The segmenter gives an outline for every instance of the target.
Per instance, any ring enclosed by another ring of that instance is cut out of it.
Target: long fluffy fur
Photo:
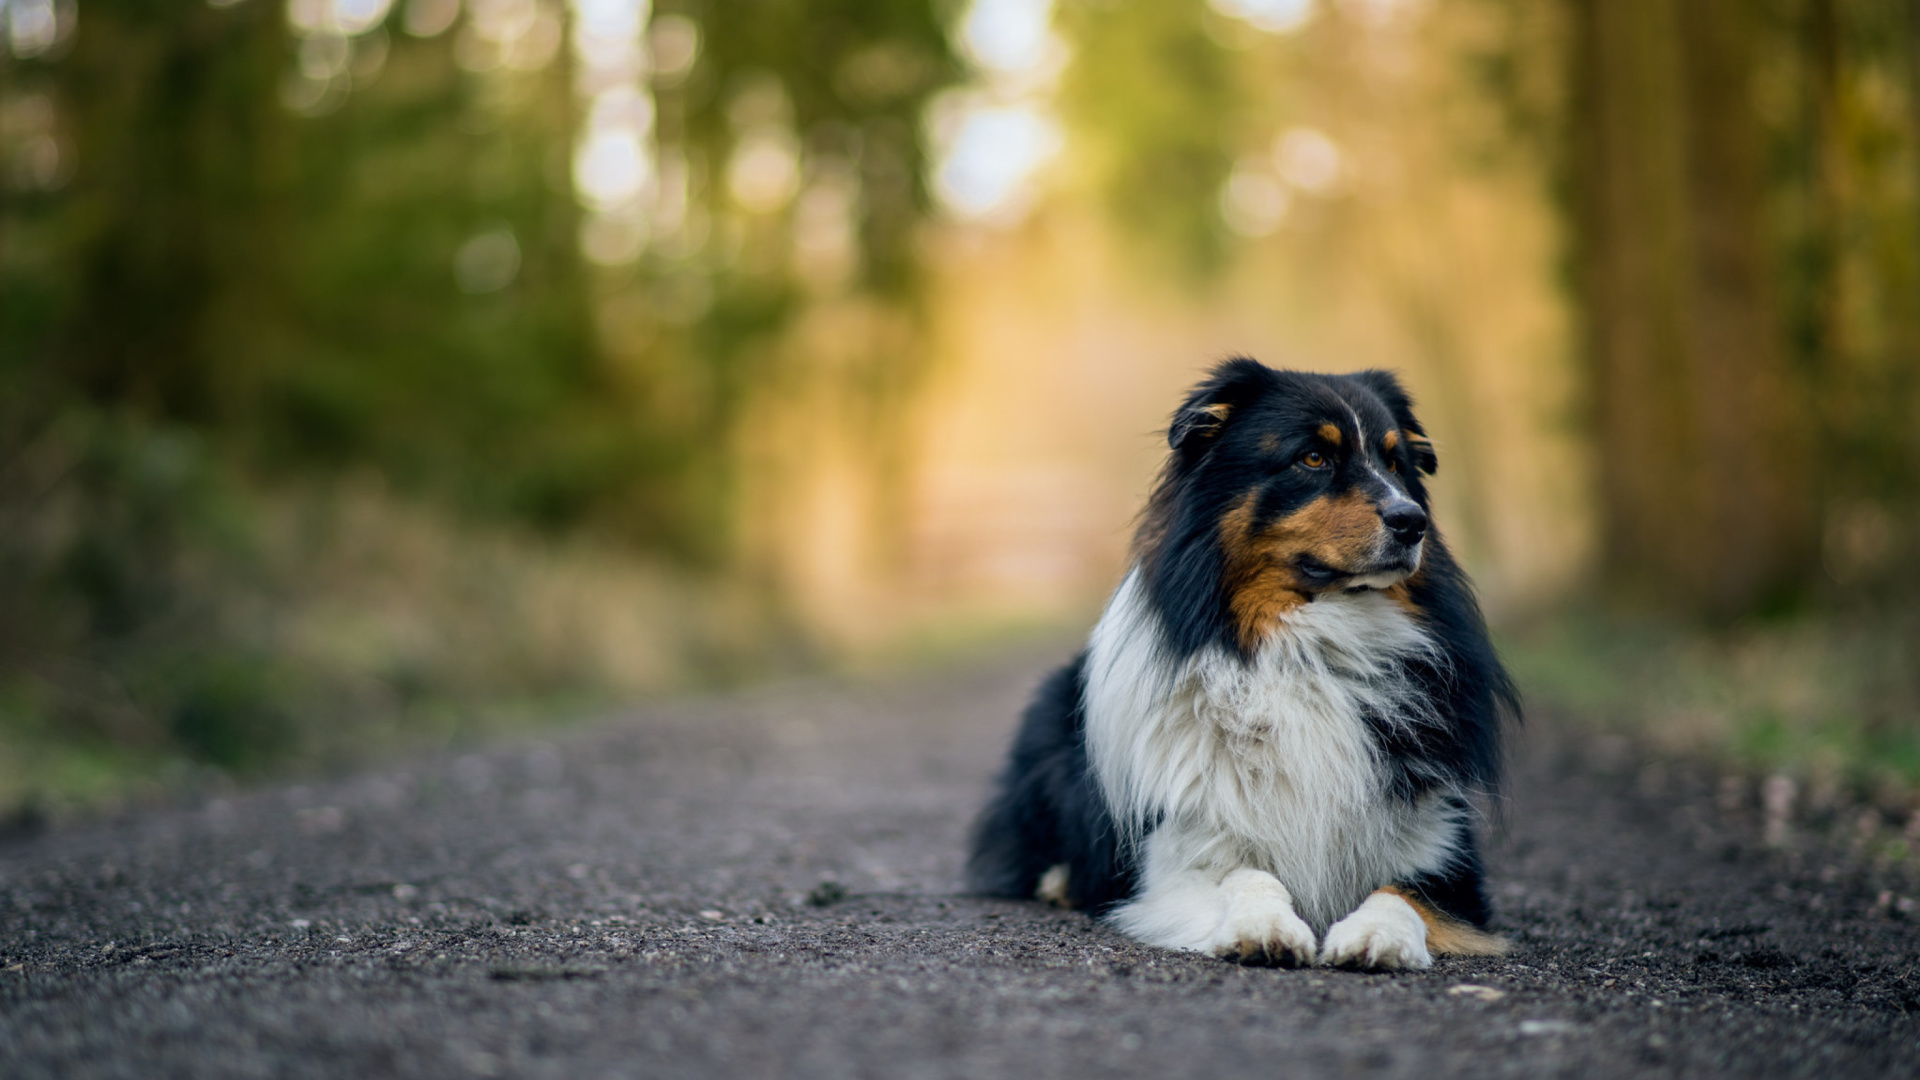
[[[1421,476],[1438,465],[1405,391],[1382,371],[1336,378],[1275,371],[1246,359],[1225,363],[1190,394],[1169,427],[1170,456],[1137,535],[1134,561],[1080,656],[1044,684],[1025,715],[997,791],[976,825],[968,877],[980,893],[1031,897],[1045,875],[1050,897],[1106,915],[1118,928],[1149,942],[1271,962],[1311,962],[1313,941],[1325,936],[1329,962],[1388,967],[1429,963],[1427,950],[1490,952],[1498,941],[1479,931],[1489,917],[1470,799],[1498,785],[1500,723],[1518,710],[1514,691],[1491,646],[1469,585],[1435,531],[1397,547],[1378,523],[1393,508],[1429,505]]]
[[[1362,901],[1374,882],[1392,882],[1445,867],[1464,824],[1460,807],[1433,790],[1412,801],[1381,797],[1389,782],[1366,715],[1411,743],[1440,722],[1404,663],[1411,656],[1440,661],[1433,644],[1405,612],[1377,592],[1343,595],[1305,606],[1289,620],[1288,632],[1247,663],[1214,645],[1178,661],[1170,656],[1135,575],[1128,576],[1094,631],[1089,651],[1086,707],[1100,721],[1086,727],[1090,765],[1126,847],[1137,847],[1152,823],[1179,822],[1189,845],[1206,845],[1186,856],[1191,865],[1263,869],[1286,883],[1301,914],[1319,933]]]

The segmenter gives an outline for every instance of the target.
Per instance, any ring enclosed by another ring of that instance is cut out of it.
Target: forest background
[[[0,0],[0,804],[15,825],[166,790],[341,763],[606,709],[611,703],[827,666],[898,667],[1016,641],[1067,651],[1116,579],[1169,406],[1207,363],[1235,352],[1317,371],[1389,366],[1409,380],[1440,450],[1439,519],[1470,569],[1539,716],[1599,724],[1653,749],[1705,758],[1816,808],[1866,804],[1908,821],[1920,773],[1920,2],[1907,0],[399,0]]]

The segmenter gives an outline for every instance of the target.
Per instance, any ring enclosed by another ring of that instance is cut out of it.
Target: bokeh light
[[[1061,147],[1063,141],[1058,125],[1034,106],[981,104],[965,98],[949,107],[951,112],[932,121],[939,163],[935,173],[935,189],[943,204],[963,218],[980,220],[1017,218],[1032,202],[1031,184],[1036,173]]]
[[[420,38],[430,38],[443,33],[451,27],[460,14],[461,6],[460,0],[408,0],[403,19],[403,27],[408,34]]]
[[[960,22],[960,39],[965,53],[974,63],[987,70],[1004,75],[1018,75],[1040,67],[1062,45],[1051,32],[1052,0],[973,0]]]
[[[40,56],[50,51],[65,38],[72,28],[74,17],[74,4],[69,0],[0,0],[0,25],[4,25],[8,43],[13,56],[24,59]]]
[[[1240,20],[1268,33],[1287,33],[1300,29],[1312,16],[1315,9],[1315,0],[1208,0],[1212,7],[1221,14]]]
[[[598,212],[613,212],[638,201],[650,191],[654,173],[650,148],[641,132],[630,127],[618,126],[591,130],[575,156],[574,171],[577,188],[587,206]]]
[[[498,292],[511,284],[517,275],[521,264],[521,251],[511,227],[498,224],[475,235],[462,244],[454,258],[454,272],[457,283],[463,292],[475,295]]]
[[[963,51],[980,71],[974,86],[945,93],[930,105],[924,123],[934,162],[933,189],[945,209],[964,220],[1004,225],[1019,221],[1034,201],[1039,170],[1064,147],[1062,130],[1050,111],[1051,93],[1067,55],[1065,44],[1052,32],[1052,0],[975,0],[964,12],[956,29]]]
[[[655,102],[645,80],[649,67],[644,35],[652,9],[648,0],[573,0],[573,48],[576,60],[575,91],[584,101],[587,121],[579,135],[573,159],[573,182],[578,198],[588,212],[581,226],[581,249],[590,260],[600,265],[618,265],[638,258],[651,231],[648,215],[658,191],[657,149],[654,140]]]
[[[1222,218],[1236,234],[1250,238],[1264,237],[1273,233],[1283,223],[1292,200],[1285,187],[1258,162],[1243,159],[1236,166],[1222,190],[1220,199]]]
[[[1314,195],[1323,195],[1332,191],[1341,183],[1344,173],[1344,158],[1337,144],[1322,131],[1305,126],[1288,129],[1276,139],[1273,154],[1274,162],[1280,176],[1297,189]]]

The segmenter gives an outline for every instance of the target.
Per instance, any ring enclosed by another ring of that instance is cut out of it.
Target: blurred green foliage
[[[705,244],[602,274],[583,261],[569,166],[581,113],[565,48],[535,72],[462,70],[454,32],[427,39],[377,29],[382,64],[326,115],[299,116],[282,101],[299,59],[280,4],[250,0],[222,7],[88,0],[68,50],[10,64],[8,99],[52,102],[77,170],[63,185],[10,198],[2,211],[8,243],[0,262],[0,329],[8,391],[193,425],[260,470],[374,466],[398,486],[486,515],[554,527],[593,526],[687,559],[711,558],[727,546],[716,527],[732,407],[756,357],[796,308],[785,262],[742,255],[740,245],[785,246],[786,215],[750,222],[730,209],[721,170],[736,133],[728,115],[744,85],[770,79],[811,164],[828,158],[854,163],[863,179],[863,287],[900,297],[910,288],[913,226],[926,212],[916,117],[923,102],[957,73],[940,26],[925,3],[751,3],[676,8],[705,30],[693,75],[658,92],[662,153],[686,153],[712,234]],[[508,237],[518,270],[503,289],[468,295],[452,270],[462,245],[490,232]],[[629,295],[649,314],[621,334],[648,341],[639,357],[611,359],[596,305]],[[654,394],[663,383],[695,393]]]
[[[720,162],[741,124],[741,97],[769,78],[784,92],[793,125],[811,159],[852,165],[858,176],[864,204],[860,222],[864,284],[886,296],[903,296],[920,276],[914,250],[917,225],[929,214],[920,123],[922,110],[931,95],[955,82],[963,71],[951,51],[944,23],[955,12],[928,0],[807,0],[724,0],[715,3],[660,7],[694,17],[704,29],[706,62],[678,94],[685,107],[687,145],[707,161]]]
[[[452,28],[416,37],[405,0],[371,31],[301,36],[299,13],[278,0],[173,4],[139,0],[84,0],[57,44],[9,54],[0,34],[0,659],[0,793],[84,790],[134,757],[245,772],[290,759],[326,760],[348,743],[390,741],[384,729],[439,702],[596,694],[621,682],[562,626],[532,629],[525,622],[670,620],[683,640],[630,642],[641,683],[736,667],[745,644],[721,586],[685,596],[645,573],[604,566],[603,598],[548,565],[574,537],[682,566],[711,567],[727,558],[732,430],[751,379],[802,304],[787,252],[794,208],[751,214],[735,205],[725,180],[743,92],[770,86],[805,171],[844,166],[859,176],[857,275],[845,288],[911,305],[915,226],[927,213],[917,119],[926,99],[959,73],[934,10],[920,0],[664,3],[658,11],[694,27],[692,69],[653,87],[658,157],[680,161],[697,233],[619,266],[583,259],[573,159],[586,108],[566,38],[535,63],[476,62],[470,9]],[[324,568],[405,538],[358,537],[337,492],[373,484],[371,526],[417,536],[413,577],[388,588],[417,610],[381,616],[380,566],[341,583]],[[403,624],[417,617],[447,620],[424,645]],[[537,0],[522,13],[568,19],[564,4]]]
[[[32,437],[0,445],[0,583],[0,801],[59,810],[152,789],[289,766],[327,767],[387,750],[471,736],[535,717],[551,722],[630,694],[728,681],[746,666],[776,662],[781,626],[748,598],[633,560],[631,552],[477,524],[422,507],[365,475],[263,487],[196,430],[72,406],[47,424],[6,426]]]
[[[0,476],[0,581],[5,581],[9,600],[0,610],[0,743],[7,745],[11,773],[27,766],[33,746],[69,745],[94,762],[167,755],[175,749],[192,759],[231,770],[259,766],[286,752],[294,741],[281,705],[285,665],[249,638],[229,607],[235,598],[266,591],[253,507],[209,455],[206,440],[181,427],[161,428],[72,407],[47,423],[31,426],[9,415],[6,433],[32,437],[0,444],[8,468]],[[17,797],[32,778],[9,774],[1,786]],[[71,768],[71,754],[61,754],[58,768]]]
[[[1061,88],[1061,109],[1076,135],[1092,188],[1104,199],[1109,216],[1148,247],[1148,262],[1171,258],[1176,266],[1172,280],[1202,281],[1225,262],[1231,243],[1218,211],[1220,189],[1230,170],[1248,95],[1231,52],[1207,34],[1206,19],[1212,17],[1204,0],[1169,0],[1153,3],[1073,3],[1063,6],[1061,24],[1075,49]]]
[[[1920,9],[1902,0],[1772,0],[1759,8],[1754,110],[1761,122],[1770,199],[1767,221],[1774,245],[1784,337],[1805,380],[1815,389],[1824,446],[1847,466],[1833,471],[1821,493],[1829,499],[1895,507],[1904,517],[1920,503]]]
[[[1920,12],[1904,0],[1771,0],[1758,4],[1723,0],[1567,0],[1559,47],[1536,61],[1566,72],[1556,109],[1572,259],[1572,293],[1582,322],[1601,501],[1603,575],[1613,589],[1681,618],[1732,621],[1756,611],[1783,611],[1849,594],[1912,596],[1920,547]]]
[[[486,100],[485,87],[454,68],[448,42],[394,36],[385,71],[345,107],[319,118],[296,116],[281,103],[293,51],[280,9],[260,0],[221,9],[102,1],[87,4],[70,53],[20,70],[19,87],[58,103],[77,168],[68,185],[9,204],[0,296],[5,298],[9,389],[41,398],[40,421],[68,403],[192,426],[259,470],[374,465],[397,484],[479,511],[557,525],[579,522],[599,500],[659,478],[637,410],[620,406],[598,366],[565,174],[570,96],[563,69],[534,76],[528,102],[504,114]],[[478,229],[504,226],[517,238],[521,271],[505,294],[466,296],[450,270],[455,251]]]
[[[1920,782],[1920,668],[1914,665],[1912,646],[1920,631],[1911,611],[1855,611],[1783,621],[1752,622],[1711,635],[1666,620],[1583,606],[1507,630],[1499,645],[1527,692],[1532,723],[1557,724],[1570,717],[1631,738],[1636,744],[1757,774],[1779,773],[1811,781],[1829,804],[1876,803],[1904,815]]]
[[[76,24],[50,48],[0,53],[0,760],[0,793],[103,790],[133,762],[244,773],[289,760],[340,760],[344,748],[460,729],[446,714],[484,702],[571,699],[724,674],[791,628],[720,586],[739,535],[738,458],[761,387],[801,387],[787,333],[813,310],[862,306],[911,324],[924,298],[929,164],[922,125],[929,103],[968,74],[948,41],[962,0],[662,0],[648,9],[656,27],[679,27],[691,67],[644,74],[658,182],[686,200],[631,258],[589,260],[582,248],[594,211],[577,187],[577,155],[593,109],[566,41],[535,63],[479,57],[469,31],[484,3],[422,37],[403,28],[425,0],[405,0],[352,39],[302,36],[281,0],[78,0]],[[1644,732],[1701,731],[1686,749],[1732,748],[1760,768],[1803,760],[1867,788],[1920,781],[1911,619],[1920,483],[1920,16],[1901,0],[1764,0],[1742,25],[1751,93],[1722,95],[1757,130],[1761,299],[1743,312],[1791,362],[1794,414],[1812,434],[1792,571],[1799,596],[1830,602],[1804,621],[1750,626],[1748,597],[1714,636],[1676,627],[1695,614],[1671,587],[1680,624],[1579,616],[1513,647],[1519,668],[1544,695]],[[1155,285],[1207,286],[1257,245],[1325,244],[1327,275],[1380,271],[1394,256],[1312,223],[1377,212],[1371,177],[1294,203],[1295,223],[1253,238],[1225,227],[1221,188],[1240,161],[1275,182],[1276,136],[1297,125],[1392,153],[1396,124],[1434,123],[1464,159],[1553,158],[1572,233],[1580,178],[1579,13],[1599,1],[1452,0],[1430,5],[1318,4],[1302,29],[1267,35],[1202,0],[1061,0],[1053,14],[1065,67],[995,101],[1044,100],[1068,129],[1059,191],[1106,214]],[[868,398],[862,422],[899,424],[926,351],[847,345],[831,377]],[[1465,65],[1486,100],[1384,102],[1358,61],[1382,67]],[[844,277],[817,271],[796,241],[817,188],[852,207],[854,256]],[[764,206],[739,196],[731,170],[756,137],[792,152],[791,190]],[[696,591],[596,554],[606,549],[712,574]],[[643,678],[623,684],[592,640],[655,659]],[[1568,297],[1598,323],[1609,314],[1578,286],[1585,247],[1567,251]],[[559,0],[528,0],[522,13],[571,19]],[[1620,0],[1668,18],[1679,0]],[[646,606],[666,629],[621,621]],[[1467,118],[1503,109],[1505,132]],[[1599,461],[1629,460],[1596,434]]]

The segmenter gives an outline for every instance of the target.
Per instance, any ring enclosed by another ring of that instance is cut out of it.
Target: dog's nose
[[[1404,500],[1393,503],[1382,512],[1382,521],[1398,541],[1409,547],[1420,542],[1427,528],[1428,516],[1416,503]]]

